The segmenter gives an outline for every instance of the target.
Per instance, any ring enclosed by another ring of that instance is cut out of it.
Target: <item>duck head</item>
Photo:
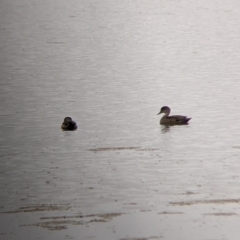
[[[171,110],[168,106],[163,106],[160,110],[160,112],[156,115],[158,115],[162,113],[165,113],[163,114],[169,115]]]
[[[71,117],[65,117],[64,120],[65,123],[70,122],[72,122],[73,121]]]

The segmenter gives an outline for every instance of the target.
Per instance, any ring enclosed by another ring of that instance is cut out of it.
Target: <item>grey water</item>
[[[78,0],[62,1],[1,0],[0,5],[0,225],[0,239],[126,239],[197,239],[239,239],[240,207],[240,173],[240,124],[240,67],[240,3],[234,0],[224,1],[115,1]],[[172,114],[186,115],[192,118],[189,125],[166,127],[159,125],[159,108],[165,105],[171,106]],[[71,116],[78,125],[77,131],[63,132],[60,127],[65,116]],[[57,222],[57,217],[64,216],[76,221]],[[47,218],[56,220],[46,226],[42,224]],[[113,214],[103,219],[101,214]],[[77,222],[80,216],[86,222]],[[48,211],[42,207],[48,205]]]

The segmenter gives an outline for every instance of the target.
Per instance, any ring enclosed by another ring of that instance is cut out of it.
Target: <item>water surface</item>
[[[183,239],[225,239],[238,240],[240,235],[239,225],[240,181],[239,107],[240,77],[239,63],[240,57],[240,30],[237,26],[240,22],[240,4],[236,1],[203,1],[199,2],[151,1],[132,2],[124,1],[105,1],[100,3],[96,1],[21,1],[2,1],[0,7],[0,121],[0,188],[1,194],[0,239],[110,239]],[[183,114],[193,118],[188,126],[160,127],[158,112],[163,105],[170,106],[173,114]],[[64,116],[71,116],[78,124],[78,131],[64,132],[59,129]]]

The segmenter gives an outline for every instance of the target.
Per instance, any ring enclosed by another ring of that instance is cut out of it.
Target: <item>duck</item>
[[[65,117],[61,126],[62,130],[67,131],[72,131],[77,129],[77,125],[76,122],[73,121],[71,117]]]
[[[175,115],[169,116],[169,115],[171,111],[170,107],[166,106],[163,106],[160,110],[160,111],[157,115],[164,113],[164,115],[160,120],[160,124],[163,125],[187,125],[191,118],[185,117],[187,116]]]

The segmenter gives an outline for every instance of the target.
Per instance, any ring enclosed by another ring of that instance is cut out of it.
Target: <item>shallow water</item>
[[[240,236],[239,224],[240,184],[239,101],[240,83],[239,79],[240,31],[238,27],[240,6],[237,1],[166,2],[158,1],[149,2],[105,1],[101,4],[96,1],[23,1],[2,1],[0,9],[0,86],[0,121],[0,189],[1,193],[0,210],[0,239],[126,239],[197,239],[206,240],[225,239],[238,240]],[[173,114],[181,114],[192,117],[189,125],[168,127],[160,126],[158,112],[162,105],[170,106]],[[64,116],[71,116],[78,124],[78,131],[64,132],[59,129]]]

